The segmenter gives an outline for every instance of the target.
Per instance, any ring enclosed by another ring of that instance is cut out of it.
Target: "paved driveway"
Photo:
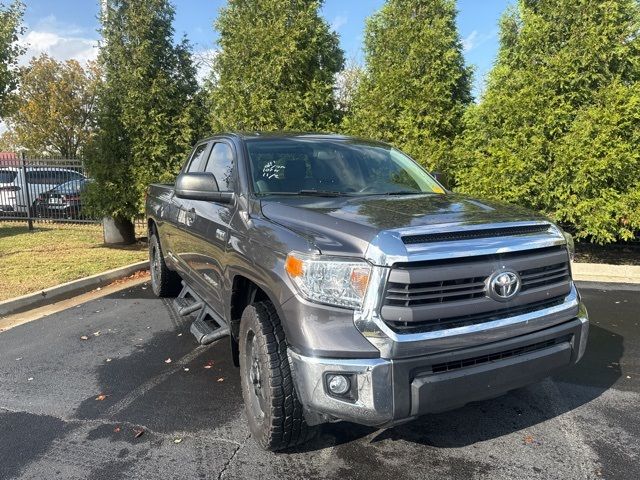
[[[206,347],[197,347],[185,320],[175,315],[169,303],[154,298],[146,285],[99,299],[40,320],[0,333],[0,478],[68,479],[193,478],[329,478],[334,479],[477,478],[640,479],[640,290],[583,289],[593,322],[585,359],[570,371],[495,400],[477,403],[449,413],[428,416],[400,427],[382,431],[345,423],[325,426],[318,440],[296,452],[273,454],[260,451],[250,437],[244,419],[238,372],[231,364],[227,339]]]

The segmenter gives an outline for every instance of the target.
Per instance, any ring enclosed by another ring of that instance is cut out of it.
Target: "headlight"
[[[311,255],[294,252],[288,255],[285,264],[285,269],[301,295],[308,300],[326,304],[352,308],[357,308],[361,306],[368,285],[371,268],[369,264],[363,260],[354,260],[346,258],[317,255]]]

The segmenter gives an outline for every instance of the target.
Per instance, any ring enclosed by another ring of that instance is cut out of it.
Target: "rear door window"
[[[204,170],[206,160],[205,153],[208,147],[209,143],[205,143],[197,146],[192,155],[186,172],[196,173],[194,172],[203,172]]]
[[[17,176],[17,172],[16,171],[8,170],[0,170],[0,184],[5,183],[13,183]]]

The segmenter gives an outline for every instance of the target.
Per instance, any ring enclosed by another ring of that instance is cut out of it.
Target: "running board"
[[[222,319],[183,281],[182,283],[183,287],[178,297],[174,299],[174,306],[178,314],[182,316],[187,316],[197,312],[197,315],[190,328],[191,332],[200,344],[205,345],[229,334],[229,328],[226,322]]]

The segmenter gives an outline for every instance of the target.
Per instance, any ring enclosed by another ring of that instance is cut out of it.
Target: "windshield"
[[[416,194],[420,193],[445,194],[443,188],[416,163],[400,151],[387,146],[353,140],[310,139],[306,138],[248,139],[247,144],[254,188],[257,194],[304,194],[323,193],[350,195]]]

